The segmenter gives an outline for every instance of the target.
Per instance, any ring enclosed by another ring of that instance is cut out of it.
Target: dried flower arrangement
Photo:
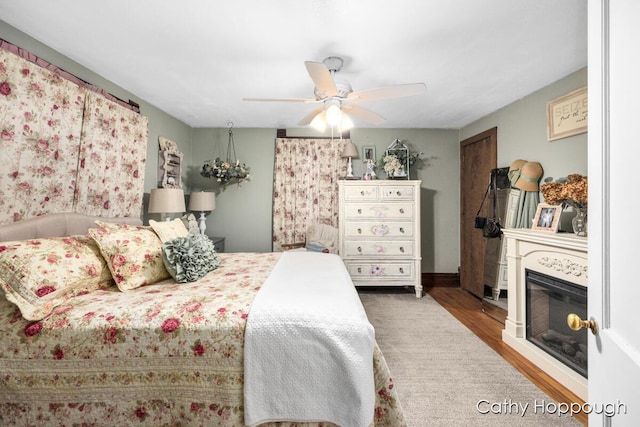
[[[544,197],[545,202],[555,205],[571,206],[575,208],[582,209],[587,208],[588,200],[588,182],[587,177],[577,174],[571,174],[566,178],[561,178],[554,182],[547,182],[541,185],[540,190]]]

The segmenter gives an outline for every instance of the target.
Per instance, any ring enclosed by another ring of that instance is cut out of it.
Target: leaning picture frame
[[[369,163],[369,161],[373,161],[375,164],[376,160],[376,147],[373,145],[366,145],[362,147],[362,155],[363,163]]]
[[[553,233],[557,232],[562,210],[562,205],[552,205],[545,203],[539,203],[536,212],[532,225],[533,230]]]

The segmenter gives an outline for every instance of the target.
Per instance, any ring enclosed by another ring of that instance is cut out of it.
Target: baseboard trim
[[[421,277],[421,281],[424,288],[441,287],[460,287],[460,279],[459,274],[455,273],[422,273]]]

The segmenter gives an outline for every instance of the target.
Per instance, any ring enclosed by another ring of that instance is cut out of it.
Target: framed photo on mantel
[[[547,127],[548,141],[551,141],[583,133],[587,131],[588,102],[587,101],[587,87],[585,86],[553,100],[547,103]]]
[[[557,232],[562,210],[562,205],[552,205],[544,203],[539,203],[536,212],[531,229],[538,231],[543,231],[553,233]]]

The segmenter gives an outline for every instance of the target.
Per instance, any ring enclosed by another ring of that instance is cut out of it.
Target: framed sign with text
[[[587,98],[587,87],[585,86],[553,100],[547,103],[547,128],[548,140],[551,141],[586,132],[587,128],[588,105]]]

